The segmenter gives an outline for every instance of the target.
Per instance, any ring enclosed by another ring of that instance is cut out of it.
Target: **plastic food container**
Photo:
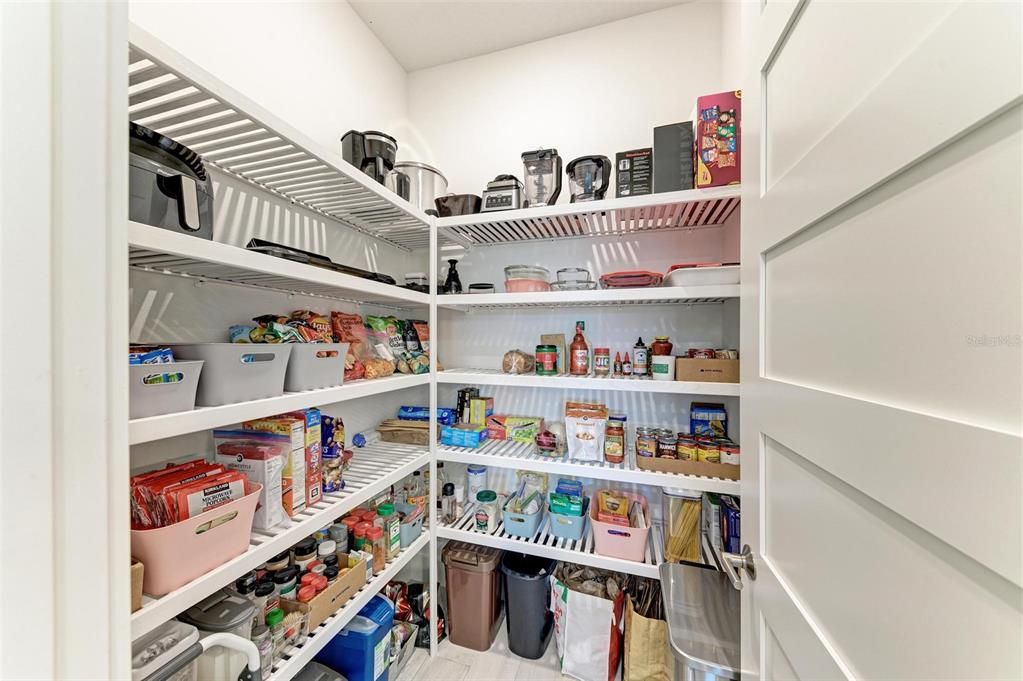
[[[504,268],[505,274],[507,280],[522,279],[527,279],[541,281],[548,284],[550,278],[550,273],[548,269],[540,266],[520,265],[512,265]]]
[[[171,619],[147,634],[132,642],[132,681],[140,681],[150,676],[186,651],[199,640],[199,632],[194,626]],[[193,661],[167,678],[167,681],[197,681],[197,659]]]
[[[287,364],[294,344],[201,343],[176,345],[171,346],[176,357],[186,360],[201,360],[205,362],[197,391],[196,404],[200,406],[217,406],[283,395]]]
[[[574,284],[587,283],[592,281],[589,271],[583,268],[562,268],[557,271],[557,283],[562,285],[565,284]]]
[[[236,635],[246,640],[250,638],[255,607],[250,600],[225,589],[221,589],[179,615],[180,620],[197,628],[203,636],[213,633],[224,633]],[[216,681],[237,679],[248,660],[244,653],[222,646],[215,646],[202,653],[197,660],[198,678],[203,681],[212,680]]]
[[[143,587],[144,592],[152,596],[161,596],[187,583],[248,550],[253,520],[262,485],[245,481],[246,494],[243,498],[209,510],[194,517],[165,527],[143,530],[131,530],[131,553],[145,565]]]
[[[585,533],[589,508],[589,498],[584,496],[583,503],[583,514],[579,516],[562,515],[550,510],[549,515],[549,533],[554,536],[574,540],[580,540]]]
[[[579,282],[556,282],[551,285],[551,290],[558,291],[571,291],[594,290],[596,289],[598,285],[596,281],[583,281]]]
[[[647,528],[634,528],[598,521],[597,516],[597,504],[590,505],[590,521],[593,527],[595,550],[600,555],[639,562],[643,562],[646,551],[646,545],[650,529],[650,517],[648,505],[646,499],[640,495],[629,492],[616,492],[630,499],[630,504],[635,501],[640,503],[647,522]]]
[[[404,282],[406,286],[412,285],[423,286],[428,286],[429,282],[428,275],[423,272],[411,272],[404,274]]]
[[[700,537],[702,522],[701,518],[702,506],[702,492],[678,488],[664,488],[662,496],[663,516],[665,520],[664,549],[665,560],[670,562],[685,561],[698,562],[701,556]]]
[[[292,345],[291,355],[287,364],[284,388],[288,393],[343,385],[345,359],[349,348],[349,343],[297,343]]]
[[[195,408],[197,388],[204,361],[181,361],[164,364],[146,364],[129,366],[130,387],[129,392],[129,418],[135,419],[177,412],[190,411]]]
[[[663,282],[663,286],[723,285],[740,283],[740,267],[736,265],[723,266],[719,263],[691,263],[687,264],[672,265],[665,276]]]
[[[411,545],[421,534],[425,514],[421,514],[418,518],[411,523],[402,522],[399,526],[400,538],[400,547],[404,549]],[[396,503],[395,508],[400,514],[409,515],[417,508],[414,505],[402,503]]]
[[[510,535],[528,538],[534,537],[544,516],[544,508],[542,505],[538,511],[532,514],[517,513],[509,510],[509,506],[515,498],[515,495],[511,495],[502,508],[502,516],[505,532]]]
[[[546,282],[532,279],[523,279],[509,279],[505,281],[505,286],[506,292],[513,293],[547,292],[551,290],[551,285]]]

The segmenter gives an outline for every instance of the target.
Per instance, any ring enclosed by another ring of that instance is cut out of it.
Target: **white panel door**
[[[1021,256],[1023,164],[1023,86],[1020,2],[748,2],[747,3],[744,18],[746,54],[743,101],[742,350],[743,539],[753,550],[758,574],[743,593],[744,670],[751,679],[1023,679],[1023,517],[1021,461]]]

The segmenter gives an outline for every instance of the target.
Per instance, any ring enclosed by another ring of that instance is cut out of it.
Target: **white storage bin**
[[[129,391],[129,418],[136,419],[177,412],[190,411],[195,408],[197,387],[204,361],[181,361],[172,363],[129,365],[130,386]],[[152,377],[161,376],[165,374],[178,374],[177,382],[153,382]]]
[[[665,275],[662,286],[687,286],[710,285],[727,285],[740,283],[740,266],[721,266],[719,267],[696,267],[672,270]]]
[[[303,343],[293,344],[291,355],[288,361],[284,389],[289,392],[294,392],[338,386],[343,384],[345,361],[349,343]]]
[[[195,403],[200,406],[215,406],[242,402],[283,395],[287,365],[293,344],[201,343],[176,345],[171,346],[175,356],[184,359],[205,361]]]

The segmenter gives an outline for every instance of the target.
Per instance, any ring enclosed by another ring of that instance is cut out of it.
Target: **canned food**
[[[689,461],[698,461],[697,445],[696,441],[692,438],[679,435],[676,446],[676,458],[680,460]]]
[[[670,430],[668,434],[661,434],[657,440],[657,457],[662,458],[676,459],[676,454],[677,438]]]
[[[556,375],[558,371],[558,353],[557,346],[553,345],[537,345],[535,356],[535,373],[538,375]]]
[[[732,444],[728,445],[722,445],[720,448],[720,462],[722,463],[734,465],[739,465],[740,459],[740,447],[737,445]]]
[[[636,453],[638,456],[651,457],[657,456],[657,446],[658,442],[657,435],[651,428],[645,427],[637,427],[636,432]]]
[[[698,443],[698,459],[700,462],[715,463],[720,463],[720,452],[719,445],[712,441]]]

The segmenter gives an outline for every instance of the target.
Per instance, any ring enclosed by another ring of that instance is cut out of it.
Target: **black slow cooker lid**
[[[134,122],[130,122],[130,139],[141,143],[141,145],[132,145],[132,151],[146,157],[155,162],[180,170],[188,170],[199,182],[206,182],[207,178],[206,169],[201,157],[194,151],[172,139]]]

